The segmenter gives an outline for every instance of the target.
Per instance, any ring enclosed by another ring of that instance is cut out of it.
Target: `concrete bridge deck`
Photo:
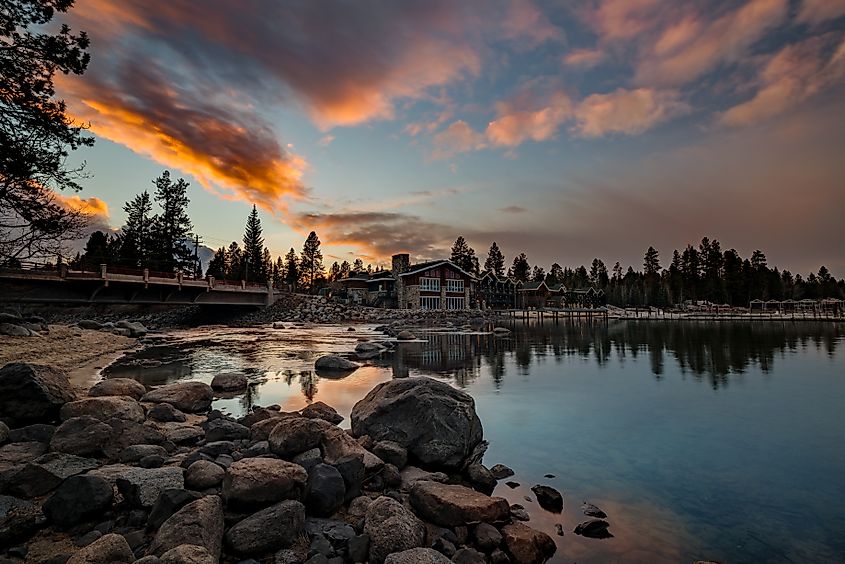
[[[209,277],[198,279],[184,276],[180,273],[161,273],[148,270],[135,270],[101,265],[98,271],[73,270],[64,265],[51,269],[40,267],[8,268],[0,267],[0,301],[20,303],[93,304],[129,304],[150,305],[154,304],[185,305],[199,304],[208,305],[246,305],[265,306],[273,303],[277,293],[270,284],[259,284],[240,281],[222,281]]]

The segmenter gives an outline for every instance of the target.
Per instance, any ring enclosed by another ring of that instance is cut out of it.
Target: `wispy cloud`
[[[690,107],[682,101],[677,91],[661,91],[644,88],[630,90],[620,89],[607,94],[592,94],[578,104],[575,114],[576,123],[573,129],[580,135],[587,137],[598,137],[611,133],[620,133],[630,135],[641,133],[660,123],[687,111]]]

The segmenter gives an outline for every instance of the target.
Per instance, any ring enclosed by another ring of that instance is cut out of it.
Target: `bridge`
[[[50,303],[76,305],[109,304],[174,305],[266,306],[274,302],[278,292],[274,290],[271,283],[262,284],[239,281],[217,280],[213,277],[195,278],[178,273],[155,272],[148,269],[138,270],[102,265],[93,270],[73,270],[63,263],[57,266],[24,264],[17,268],[0,267],[0,301],[16,303]]]

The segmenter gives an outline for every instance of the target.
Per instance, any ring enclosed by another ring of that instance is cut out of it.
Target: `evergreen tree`
[[[284,258],[285,269],[284,267],[285,275],[285,282],[295,290],[300,278],[300,274],[299,261],[295,251],[292,247]]]
[[[512,270],[511,275],[517,280],[524,282],[528,281],[530,271],[530,267],[525,253],[521,253],[513,259]]]
[[[328,278],[329,281],[337,281],[340,276],[340,266],[338,262],[334,261],[329,269]]]
[[[282,257],[278,257],[273,267],[272,280],[273,278],[273,286],[276,288],[282,288],[285,282],[286,271],[285,268],[285,263]]]
[[[564,273],[563,269],[559,263],[553,263],[551,267],[549,272],[546,277],[546,283],[553,286],[564,283],[563,282]]]
[[[474,249],[469,246],[463,236],[459,236],[456,240],[451,249],[451,255],[450,260],[460,268],[469,273],[478,275],[479,270],[479,262],[476,256]]]
[[[320,249],[320,241],[316,233],[312,230],[309,234],[304,244],[300,257],[300,272],[306,285],[312,292],[316,289],[315,284],[318,278],[324,276],[323,258]]]
[[[127,215],[126,223],[122,230],[123,236],[120,257],[121,264],[132,267],[147,267],[149,263],[149,258],[152,251],[152,222],[152,203],[149,192],[145,190],[126,203],[123,208]]]
[[[242,280],[245,273],[245,263],[243,255],[238,243],[233,241],[229,246],[226,254],[227,260],[226,262],[227,266],[226,279],[233,280]]]
[[[537,282],[543,282],[545,279],[545,272],[543,268],[539,266],[535,265],[532,272],[532,281]]]
[[[86,271],[97,271],[103,264],[108,265],[113,263],[114,254],[114,244],[110,239],[108,235],[102,231],[95,231],[90,235],[81,258],[81,263]]]
[[[187,212],[187,208],[189,201],[187,194],[188,183],[181,178],[174,182],[171,180],[169,171],[164,171],[162,175],[154,181],[156,188],[154,196],[156,202],[161,209],[161,213],[155,218],[154,227],[154,240],[157,269],[167,272],[183,271],[187,268],[191,270],[194,263],[191,250],[187,247],[186,242],[191,233],[192,224]]]
[[[352,269],[352,270],[356,272],[360,272],[364,270],[364,266],[363,262],[361,258],[356,258],[353,264]]]
[[[244,260],[250,264],[248,281],[263,282],[267,280],[267,265],[264,259],[264,240],[262,234],[262,229],[256,206],[254,204],[252,210],[248,216],[243,239],[244,246],[243,251]]]
[[[485,270],[491,271],[498,276],[504,275],[505,269],[505,257],[494,240],[489,250],[487,258],[484,265]]]
[[[208,266],[207,275],[221,280],[226,279],[228,270],[227,257],[226,249],[223,247],[219,247],[216,251]]]
[[[273,262],[271,254],[268,248],[264,247],[262,253],[261,268],[263,275],[261,281],[264,282],[272,281],[273,267]]]
[[[609,281],[607,269],[602,259],[594,258],[591,264],[589,275],[590,284],[599,288],[604,288],[608,285]]]
[[[339,279],[343,279],[348,277],[350,273],[351,267],[348,261],[344,260],[340,266]]]

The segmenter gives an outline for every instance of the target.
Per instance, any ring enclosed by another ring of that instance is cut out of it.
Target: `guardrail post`
[[[60,278],[65,279],[67,276],[68,270],[68,266],[66,263],[62,263],[58,265],[58,273]]]
[[[100,274],[102,279],[107,279],[107,265],[105,264],[100,264]]]
[[[207,276],[207,291],[209,291],[214,288],[215,278],[212,276]]]
[[[180,290],[182,289],[183,272],[177,272],[176,275],[178,285]]]
[[[241,286],[242,290],[245,290],[246,288],[246,282],[245,280],[241,280]]]
[[[143,281],[146,283],[150,282],[149,281],[149,270],[148,268],[144,268],[143,271]]]

